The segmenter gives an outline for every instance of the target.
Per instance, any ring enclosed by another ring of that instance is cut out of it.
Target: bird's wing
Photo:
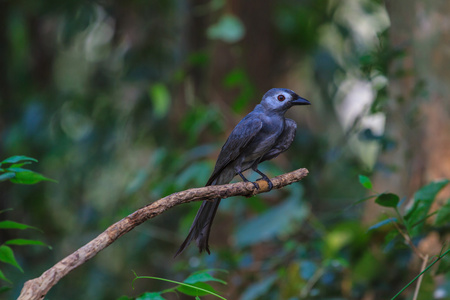
[[[285,125],[284,129],[282,133],[278,138],[276,142],[274,147],[270,150],[261,158],[260,162],[266,161],[276,157],[280,154],[288,149],[292,143],[295,137],[297,126],[296,122],[295,121],[291,119],[285,118]]]
[[[261,119],[254,115],[250,114],[243,119],[239,122],[233,130],[225,143],[222,148],[216,163],[215,168],[213,172],[206,185],[211,185],[213,181],[217,178],[226,166],[237,158],[242,153],[242,149],[246,147],[250,142],[258,133],[262,127],[262,123]]]

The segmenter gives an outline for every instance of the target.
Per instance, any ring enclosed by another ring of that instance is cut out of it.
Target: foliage
[[[421,276],[426,272],[436,263],[446,256],[446,255],[450,253],[450,249],[449,249],[443,253],[440,253],[435,260],[431,263],[422,271],[412,280],[401,290],[392,298],[392,300],[396,299],[401,293],[413,283],[417,280],[418,280],[420,276]]]
[[[12,156],[0,162],[0,181],[10,180],[12,183],[25,184],[34,184],[43,180],[54,181],[38,173],[22,168],[23,166],[37,161],[36,159],[24,156]],[[9,246],[18,246],[33,245],[46,246],[50,249],[52,248],[39,240],[32,239],[14,238],[2,242],[0,246],[0,262],[10,264],[23,273],[24,271],[17,261],[15,257],[13,249]],[[31,229],[40,230],[35,227],[9,220],[0,221],[0,230],[16,229],[21,230]],[[10,284],[13,284],[11,280],[7,278],[0,268],[0,279]],[[8,290],[8,286],[3,286],[0,292],[4,292]],[[8,210],[2,210],[0,213],[1,214]]]
[[[407,122],[419,115],[422,106],[413,104],[402,116],[389,114],[389,109],[410,99],[392,99],[388,92],[390,79],[409,77],[414,70],[403,70],[389,75],[392,66],[411,64],[396,61],[405,56],[404,48],[390,46],[390,20],[384,2],[369,0],[266,1],[255,4],[250,1],[78,1],[0,1],[0,155],[5,158],[21,152],[40,158],[35,171],[14,164],[36,162],[26,156],[17,162],[1,162],[0,208],[13,207],[21,224],[33,224],[46,232],[46,243],[53,245],[52,255],[40,253],[38,247],[14,247],[14,258],[27,273],[9,272],[10,263],[1,265],[14,285],[4,298],[15,299],[28,274],[39,274],[113,223],[139,208],[170,193],[204,185],[213,169],[217,153],[233,126],[258,103],[263,93],[273,86],[291,88],[312,102],[311,107],[292,110],[288,116],[298,123],[296,139],[288,151],[275,160],[261,164],[262,171],[273,176],[301,167],[309,168],[311,174],[300,184],[249,199],[225,199],[222,203],[210,235],[211,255],[199,255],[194,244],[176,260],[170,259],[185,236],[197,209],[195,204],[175,208],[129,233],[53,288],[48,295],[48,299],[116,299],[120,294],[143,295],[148,288],[135,282],[135,290],[131,290],[126,270],[133,269],[139,274],[149,274],[179,282],[198,270],[216,268],[229,271],[225,296],[231,299],[389,299],[412,279],[411,270],[420,273],[410,249],[396,227],[408,234],[416,248],[433,233],[441,243],[448,232],[450,201],[435,212],[430,209],[432,191],[416,194],[415,207],[403,210],[406,201],[387,191],[375,195],[369,176],[383,177],[394,173],[407,179],[410,164],[388,165],[379,162],[380,154],[389,154],[404,142],[391,137],[384,128],[371,126],[375,117]],[[420,291],[422,297],[449,286],[447,255],[433,265],[447,277],[438,282],[433,272],[425,271]],[[363,205],[351,205],[353,200],[368,192],[367,198],[389,212],[389,216],[367,225]],[[39,173],[58,180],[58,184],[14,185],[8,183],[20,177],[23,183],[49,179]],[[428,99],[425,82],[418,81],[412,98]],[[2,241],[19,241],[9,229],[0,231]],[[152,280],[152,290],[165,290],[164,282]],[[434,24],[425,13],[420,17],[427,24]],[[396,299],[409,297],[408,289]],[[418,151],[416,145],[411,145],[410,152]]]
[[[55,181],[40,174],[27,169],[23,168],[24,165],[30,164],[37,161],[36,159],[25,156],[12,156],[0,162],[0,182],[3,181],[8,180],[13,183],[22,184],[33,184],[37,183],[41,181]]]
[[[209,273],[212,271],[218,271],[216,270],[201,270],[203,271],[198,271],[192,274],[188,277],[182,282],[179,282],[162,278],[155,277],[149,276],[139,276],[134,272],[135,278],[133,283],[138,279],[151,279],[163,281],[172,283],[177,284],[177,286],[158,292],[148,292],[144,293],[136,298],[121,297],[119,300],[131,299],[142,300],[160,300],[164,299],[163,294],[178,292],[189,296],[193,296],[197,299],[200,299],[200,296],[208,295],[212,295],[224,300],[227,299],[217,294],[217,291],[210,285],[205,282],[218,282],[226,285],[226,282],[220,279],[214,277]]]
[[[399,235],[403,240],[404,244],[407,244],[418,257],[426,262],[428,261],[428,255],[422,252],[415,244],[432,232],[443,230],[448,224],[448,219],[446,223],[442,223],[442,217],[443,213],[448,217],[448,210],[444,207],[437,211],[430,213],[431,206],[435,200],[437,195],[450,181],[448,179],[432,182],[418,190],[414,195],[411,207],[402,215],[399,210],[400,198],[396,194],[388,193],[381,193],[376,196],[375,202],[381,206],[393,209],[397,218],[390,217],[370,227],[369,230],[375,230],[383,226],[394,224],[393,228],[385,233],[386,241],[386,248],[391,248],[399,247]],[[436,257],[436,259],[425,268],[410,282],[395,295],[392,300],[396,299],[401,293],[436,263],[446,256],[450,251],[450,249],[443,248],[449,245],[444,245],[440,252]],[[366,189],[372,189],[372,184],[368,178],[360,175],[360,182]],[[436,219],[430,222],[429,218],[435,214],[442,216]],[[421,288],[419,283],[417,289]],[[441,264],[446,264],[445,261]],[[426,296],[431,298],[431,295]]]

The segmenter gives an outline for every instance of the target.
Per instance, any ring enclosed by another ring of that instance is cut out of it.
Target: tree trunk
[[[387,151],[380,157],[380,162],[390,170],[378,172],[375,177],[375,186],[378,191],[389,191],[404,196],[411,197],[418,188],[431,181],[443,178],[450,178],[450,103],[447,98],[449,93],[450,71],[449,67],[450,53],[447,49],[450,42],[450,26],[446,25],[450,11],[450,3],[446,1],[433,1],[429,2],[417,1],[396,0],[386,2],[386,6],[391,22],[389,37],[390,46],[396,50],[403,50],[404,54],[394,60],[391,64],[389,72],[389,92],[390,98],[387,108],[386,135],[396,143],[395,150]],[[369,204],[366,215],[366,222],[372,220],[378,215],[373,213],[377,208]],[[448,198],[450,194],[450,187],[440,193],[440,198]]]

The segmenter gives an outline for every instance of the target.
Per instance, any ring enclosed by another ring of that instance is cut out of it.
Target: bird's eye
[[[285,100],[285,96],[283,95],[279,95],[278,94],[277,99],[281,102]]]

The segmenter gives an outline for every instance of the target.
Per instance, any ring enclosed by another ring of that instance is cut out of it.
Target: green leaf
[[[226,14],[221,17],[217,23],[213,25],[208,28],[207,33],[208,38],[213,39],[218,39],[228,43],[233,43],[238,41],[243,38],[245,32],[245,28],[242,22],[238,18],[230,14]]]
[[[11,290],[11,287],[7,286],[2,286],[4,287],[0,287],[0,294],[3,293],[7,292],[7,291]]]
[[[23,161],[30,161],[37,162],[39,161],[35,159],[30,157],[24,156],[12,156],[2,161],[1,164],[8,163],[17,163]]]
[[[189,143],[194,144],[200,138],[203,131],[207,129],[212,130],[217,127],[221,130],[216,131],[220,133],[222,128],[220,111],[218,109],[211,105],[210,106],[196,105],[196,107],[191,109],[185,113],[183,120],[180,125],[181,125],[181,129],[188,137]]]
[[[3,181],[5,181],[15,177],[17,175],[14,173],[9,172],[7,173],[1,174],[0,177],[0,182]]]
[[[185,168],[182,172],[178,173],[176,177],[175,184],[178,189],[185,189],[189,187],[190,182],[192,187],[194,185],[201,186],[204,181],[206,181],[209,176],[211,171],[209,162],[204,161],[202,162],[197,162]]]
[[[188,60],[190,64],[195,65],[193,66],[205,67],[209,64],[210,58],[210,57],[207,52],[201,51],[197,51],[192,53],[191,53],[187,59]]]
[[[0,221],[0,229],[18,229],[22,230],[27,229],[34,229],[39,230],[38,228],[24,224],[13,221],[6,220],[4,221]]]
[[[234,68],[227,74],[223,80],[223,85],[231,89],[239,91],[240,92],[236,95],[232,104],[233,111],[237,113],[243,113],[246,108],[250,102],[254,99],[256,93],[256,89],[251,80],[250,77],[244,68]]]
[[[13,250],[9,247],[5,245],[1,245],[0,248],[0,261],[10,264],[14,266],[20,270],[22,273],[23,271],[23,270],[17,262],[14,256]]]
[[[249,79],[247,74],[245,70],[241,68],[236,68],[227,73],[224,79],[223,80],[223,85],[227,87],[228,88],[238,87],[242,87],[243,82],[249,81]]]
[[[270,288],[275,282],[278,277],[276,273],[266,278],[259,282],[253,284],[248,287],[241,296],[240,300],[249,300],[260,299],[263,297],[262,296],[266,295]]]
[[[387,207],[397,207],[398,203],[399,203],[400,199],[396,194],[390,193],[382,193],[384,194],[380,194],[375,200],[376,203],[382,206]]]
[[[163,278],[148,276],[139,276],[133,271],[135,278],[133,279],[132,286],[134,285],[134,281],[138,279],[151,279],[169,282],[171,283],[178,284],[178,285],[193,289],[199,291],[195,294],[199,294],[202,292],[206,292],[206,294],[210,294],[215,296],[221,299],[226,300],[225,298],[210,290],[209,289],[205,289],[198,285],[203,285],[210,286],[204,283],[200,282],[199,282],[193,285],[182,282],[180,282]],[[179,288],[178,286],[177,289]]]
[[[13,239],[5,242],[5,244],[10,245],[22,245],[20,246],[27,245],[33,245],[46,246],[50,248],[52,247],[48,246],[44,243],[38,240],[22,239]]]
[[[374,280],[379,277],[383,270],[383,266],[380,263],[378,259],[376,259],[373,253],[369,251],[365,251],[356,261],[352,262],[351,268],[352,270],[352,282],[355,282],[357,284],[363,284]]]
[[[185,280],[183,282],[190,284],[193,284],[199,282],[205,282],[212,281],[219,282],[226,285],[227,283],[224,281],[220,279],[215,278],[211,275],[208,273],[204,271],[199,271],[201,272],[197,272],[191,275]]]
[[[154,112],[157,117],[162,117],[166,115],[169,109],[171,101],[170,94],[165,85],[161,83],[157,83],[157,84],[152,85],[149,89],[148,93],[153,105]]]
[[[0,269],[0,279],[5,281],[9,283],[12,283],[3,273]]]
[[[208,295],[212,293],[217,294],[218,292],[210,285],[206,283],[202,282],[196,282],[198,283],[190,284],[190,286],[181,285],[176,288],[176,290],[184,294],[192,296],[201,296]],[[201,288],[202,290],[197,289],[197,288]]]
[[[448,224],[448,223],[450,219],[450,199],[447,199],[447,202],[440,208],[439,208],[436,219],[435,220],[435,225],[438,226],[442,226]]]
[[[31,164],[31,162],[27,161],[28,162],[24,162],[13,164],[9,167],[12,168],[10,167],[15,167],[19,168],[25,165]]]
[[[436,196],[442,188],[444,188],[449,182],[449,180],[442,180],[433,182],[425,186],[420,189],[414,194],[412,207],[408,211],[405,216],[406,225],[408,226],[411,235],[415,236],[421,233],[424,227],[424,221],[425,221],[432,204]]]
[[[8,171],[16,173],[23,172],[29,172],[30,170],[18,167],[14,167],[12,166],[10,167],[5,169]]]
[[[1,210],[0,209],[0,214],[1,214],[8,211],[12,211],[14,209],[10,208],[5,209]]]
[[[363,175],[359,175],[359,181],[363,187],[365,187],[367,189],[372,189],[373,186],[372,185],[371,181],[368,177]]]
[[[450,249],[449,249],[444,253],[439,255],[434,261],[430,264],[414,278],[405,286],[393,297],[390,299],[392,300],[396,299],[402,292],[412,284],[421,276],[429,270],[432,266],[443,258],[448,254],[450,253]],[[430,298],[425,298],[428,299]],[[442,251],[440,252],[442,253]]]
[[[237,246],[243,247],[266,241],[281,235],[287,235],[297,230],[299,225],[308,215],[308,208],[299,199],[299,193],[294,192],[292,197],[288,200],[274,207],[262,214],[249,220],[238,227],[235,233],[235,241]]]
[[[378,196],[376,195],[372,195],[365,197],[358,200],[352,203],[349,207],[352,207],[368,200],[374,198]]]
[[[387,244],[391,243],[395,239],[399,236],[399,232],[397,230],[393,230],[389,232],[388,232],[385,237],[384,239],[384,243]]]
[[[16,173],[16,177],[9,180],[11,181],[11,182],[19,184],[33,184],[37,183],[41,181],[47,181],[58,182],[54,180],[46,177],[38,173],[31,171],[26,170],[28,171],[23,171]]]
[[[389,224],[393,222],[397,222],[397,219],[395,218],[388,218],[390,219],[386,219],[376,224],[371,226],[372,227],[369,227],[368,231],[370,231],[378,228],[383,226],[387,224]]]
[[[351,249],[359,249],[366,246],[369,238],[366,231],[362,228],[360,224],[354,221],[350,221],[346,222],[342,222],[332,227],[327,230],[327,234],[323,236],[324,246],[325,246],[322,251],[325,258],[329,258],[334,259],[340,256],[339,251],[345,247],[351,247]]]
[[[434,199],[439,191],[443,188],[450,182],[448,179],[443,179],[445,180],[434,181],[418,190],[415,194],[414,197],[415,200],[428,199]]]
[[[446,255],[447,256],[443,256],[439,263],[439,265],[436,271],[436,274],[448,274],[448,273],[450,269],[450,256]]]
[[[143,294],[136,298],[136,300],[165,300],[161,295],[161,293],[159,292],[147,292]]]

